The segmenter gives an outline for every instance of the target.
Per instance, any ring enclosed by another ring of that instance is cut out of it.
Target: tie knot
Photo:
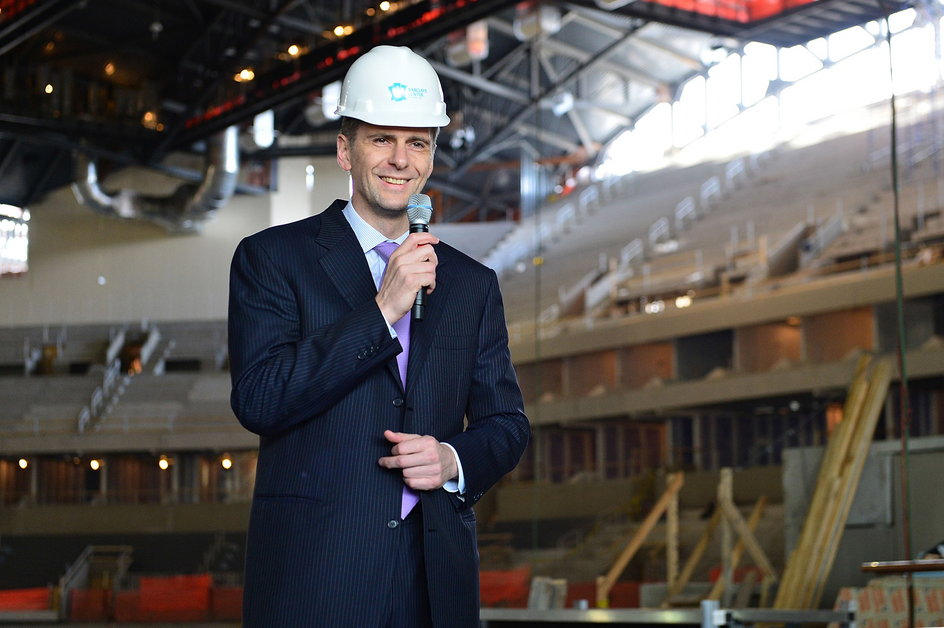
[[[383,259],[385,263],[388,262],[389,258],[392,253],[399,245],[398,243],[390,241],[384,241],[375,246],[374,249]]]

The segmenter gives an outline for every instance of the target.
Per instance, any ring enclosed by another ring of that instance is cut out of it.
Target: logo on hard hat
[[[390,92],[392,101],[397,102],[403,101],[409,98],[423,98],[429,90],[425,88],[413,88],[398,82],[389,86],[388,89]]]

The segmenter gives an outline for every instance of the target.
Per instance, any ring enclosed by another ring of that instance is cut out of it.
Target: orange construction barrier
[[[528,565],[521,568],[510,570],[488,570],[480,572],[480,602],[483,607],[526,608],[530,591],[531,569]]]
[[[94,589],[88,590],[72,589],[71,594],[69,612],[69,621],[82,622],[105,621],[109,619],[109,608],[111,600],[111,591],[106,589]]]
[[[640,601],[640,581],[619,581],[614,584],[609,594],[610,608],[638,608]],[[597,586],[595,581],[568,583],[567,595],[565,606],[572,609],[578,600],[586,600],[591,608],[595,606]]]
[[[114,620],[118,622],[131,622],[142,621],[142,617],[140,611],[140,591],[120,591],[115,594],[114,599]]]
[[[169,622],[200,621],[209,619],[212,578],[207,574],[201,575],[140,578],[140,601],[139,610],[143,619],[150,621],[165,621]]]
[[[28,588],[22,589],[0,590],[0,611],[20,611],[47,610],[51,608],[50,588],[46,587],[41,588]]]

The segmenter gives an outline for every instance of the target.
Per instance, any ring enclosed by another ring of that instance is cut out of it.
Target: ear
[[[352,167],[350,159],[350,147],[348,139],[345,135],[338,133],[336,147],[337,159],[339,166],[345,171],[349,173]]]

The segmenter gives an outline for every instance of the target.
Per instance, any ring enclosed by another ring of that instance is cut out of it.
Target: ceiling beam
[[[588,53],[589,58],[561,78],[560,82],[540,91],[531,104],[525,107],[514,116],[505,127],[499,129],[477,149],[472,151],[457,167],[452,177],[460,174],[475,162],[481,159],[496,141],[509,131],[514,129],[537,111],[541,103],[545,98],[558,90],[560,86],[566,84],[605,63],[607,57],[626,43],[638,29],[646,23],[640,21],[635,29],[629,30],[621,37],[616,39],[593,53]]]
[[[581,143],[589,155],[594,155],[596,152],[595,144],[588,130],[577,112],[571,107],[566,114],[577,135],[580,139]],[[554,83],[559,82],[559,76],[550,61],[549,57],[543,54],[539,54],[541,64],[547,74]],[[572,98],[576,99],[576,94],[571,94]]]
[[[190,104],[185,112],[172,127],[165,132],[162,140],[153,152],[151,161],[159,161],[184,129],[187,119],[207,106],[210,101],[217,95],[219,87],[225,83],[231,81],[233,76],[249,54],[259,45],[277,19],[295,6],[298,0],[285,0],[275,11],[261,19],[237,52],[228,60],[218,61],[216,66],[217,74],[216,78],[203,88],[201,94],[196,101]],[[190,55],[191,49],[185,56],[185,61]],[[210,33],[212,26],[205,32]]]
[[[52,1],[35,4],[22,13],[20,17],[16,17],[0,29],[0,55],[5,54],[27,39],[49,26],[54,24],[67,14],[76,9],[82,7],[84,3],[73,0],[52,0]]]
[[[655,87],[663,87],[665,83],[649,73],[624,63],[618,63],[606,60],[602,60],[596,64],[599,69],[633,81]],[[587,63],[596,56],[595,54],[555,39],[549,39],[542,45],[554,53],[573,58],[581,63]]]
[[[699,59],[664,42],[641,35],[634,40],[634,43],[647,46],[660,51],[672,57],[679,62],[695,71],[700,72],[706,70],[706,64]]]
[[[267,110],[278,108],[294,100],[304,99],[312,92],[331,82],[341,79],[348,68],[363,52],[377,44],[422,46],[506,6],[505,0],[434,0],[438,10],[433,12],[433,0],[423,0],[386,17],[372,25],[359,29],[346,38],[324,45],[264,76],[257,76],[247,91],[246,96],[238,101],[218,104],[218,109],[196,113],[188,122],[188,129],[177,138],[178,145],[194,141]]]
[[[531,101],[526,95],[515,89],[507,87],[499,83],[463,71],[436,61],[429,61],[439,75],[465,84],[480,90],[520,104],[527,104]]]
[[[488,198],[484,198],[479,194],[461,187],[452,182],[437,176],[432,176],[428,181],[428,186],[432,188],[438,189],[444,193],[464,201],[475,203],[480,206],[501,211],[507,211],[512,208],[507,204],[495,201]]]
[[[559,135],[533,125],[521,123],[514,128],[522,135],[532,137],[540,141],[557,147],[567,152],[572,153],[578,151],[581,145],[565,138]]]
[[[230,10],[264,22],[270,18],[271,14],[257,9],[245,2],[233,0],[199,0],[203,3]],[[321,35],[325,29],[325,25],[299,19],[283,14],[276,17],[275,22],[295,30],[315,35]],[[298,0],[294,0],[288,8],[291,9],[298,4]]]
[[[70,155],[70,151],[61,149],[56,151],[55,157],[49,161],[41,171],[35,181],[26,194],[24,206],[27,207],[33,205],[36,200],[42,197],[47,188],[47,183],[52,176],[58,169],[64,158]]]

